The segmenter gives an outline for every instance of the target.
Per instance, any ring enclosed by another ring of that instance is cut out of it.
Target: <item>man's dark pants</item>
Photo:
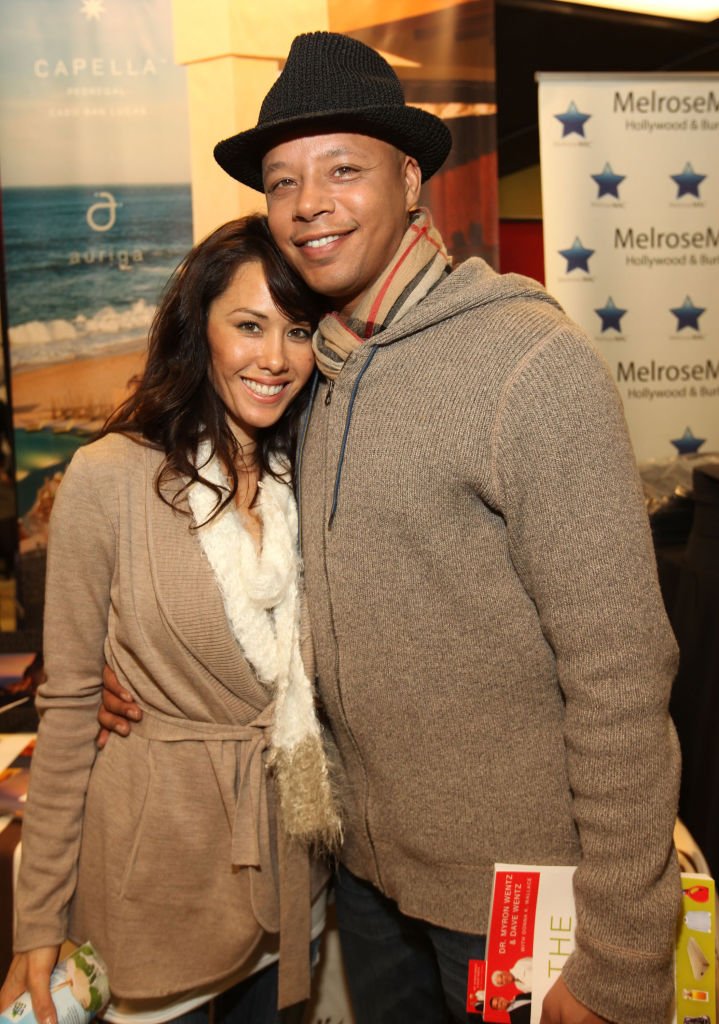
[[[455,1024],[476,1024],[482,1016],[466,1013],[466,1002],[469,961],[485,959],[485,937],[451,931],[402,914],[394,903],[370,884],[358,878],[340,864],[335,883],[336,909],[343,957],[357,1024]]]

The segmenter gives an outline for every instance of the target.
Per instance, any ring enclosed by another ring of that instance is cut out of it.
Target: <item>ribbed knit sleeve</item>
[[[93,473],[87,451],[79,450],[74,457],[58,490],[51,517],[48,557],[44,635],[44,647],[47,681],[39,688],[37,701],[41,716],[37,746],[32,762],[31,782],[23,827],[23,849],[16,904],[18,916],[15,951],[62,943],[67,936],[68,906],[75,888],[86,788],[96,754],[97,712],[100,703],[110,591],[115,555],[115,528],[105,509],[109,498]]]
[[[681,889],[671,839],[677,807],[679,760],[677,739],[668,714],[668,700],[678,656],[659,592],[650,535],[620,401],[604,363],[585,342],[565,326],[526,355],[507,384],[498,410],[493,451],[494,478],[501,500],[512,561],[537,608],[543,632],[554,653],[565,706],[564,731],[566,761],[582,855],[575,877],[577,912],[576,949],[564,968],[563,979],[577,998],[596,1013],[618,1024],[658,1024],[664,1020],[673,990],[672,952]]]

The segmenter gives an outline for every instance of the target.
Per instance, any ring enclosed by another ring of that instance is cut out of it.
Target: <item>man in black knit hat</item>
[[[666,707],[677,658],[656,582],[648,531],[620,403],[607,371],[582,333],[534,281],[499,275],[475,258],[455,270],[427,210],[417,209],[420,186],[444,163],[451,135],[438,117],[406,105],[397,75],[373,49],[347,37],[321,32],[298,36],[254,128],[217,144],[215,158],[229,174],[266,195],[270,228],[286,259],[329,303],[313,343],[320,373],[296,460],[305,578],[317,657],[319,690],[338,749],[337,768],[345,809],[345,839],[337,881],[337,919],[358,1023],[469,1021],[467,998],[468,961],[482,959],[493,863],[576,863],[577,945],[545,1001],[540,1024],[661,1024],[671,1003],[673,934],[680,893],[672,845],[678,773],[676,741]]]

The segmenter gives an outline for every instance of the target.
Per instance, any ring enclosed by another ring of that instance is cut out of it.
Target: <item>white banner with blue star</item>
[[[586,331],[608,362],[622,396],[633,443],[638,460],[719,449],[719,115],[719,74],[538,74],[545,273],[547,288]]]

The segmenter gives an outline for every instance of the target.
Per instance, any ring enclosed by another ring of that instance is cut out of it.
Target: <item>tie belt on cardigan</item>
[[[279,879],[275,879],[272,860],[266,770],[263,754],[269,747],[275,707],[273,701],[248,725],[231,725],[201,722],[175,718],[143,706],[143,719],[133,726],[133,733],[144,739],[163,742],[202,742],[207,747],[228,817],[231,822],[231,859],[234,866],[252,869],[251,884],[254,916],[265,931],[280,932],[279,1008],[305,999],[309,994],[309,865],[307,852],[287,838],[280,827],[278,831]],[[287,909],[292,901],[288,896],[303,886],[302,898],[303,912],[288,914]],[[228,761],[225,755],[228,743],[235,749],[235,759]]]

